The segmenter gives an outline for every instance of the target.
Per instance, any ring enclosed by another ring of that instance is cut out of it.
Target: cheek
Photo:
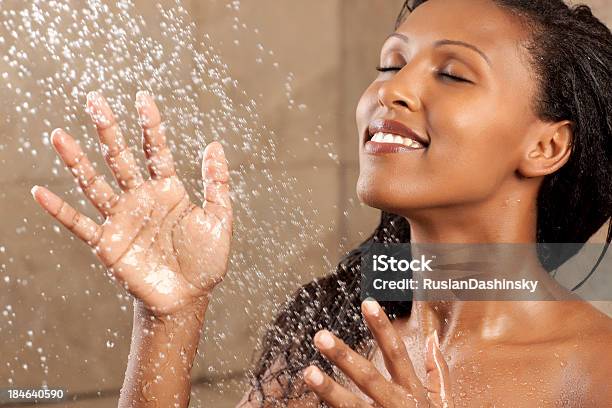
[[[360,136],[363,132],[368,125],[373,116],[378,105],[377,88],[376,81],[368,87],[362,95],[357,105],[356,112],[356,123]]]
[[[518,163],[521,132],[515,122],[510,124],[502,108],[489,100],[474,100],[467,103],[447,103],[441,102],[429,112],[428,122],[431,127],[432,144],[429,153],[431,160],[427,163],[433,166],[428,169],[430,173],[452,181],[469,193],[470,191],[475,195],[490,193],[504,178],[512,175]]]
[[[430,127],[432,142],[430,153],[435,160],[448,163],[448,168],[459,167],[476,171],[487,171],[495,173],[512,171],[511,167],[518,165],[523,138],[526,130],[522,125],[522,120],[505,106],[492,98],[471,98],[467,100],[456,100],[439,98],[437,103],[428,112],[427,122]]]
[[[461,204],[485,200],[496,192],[505,179],[512,176],[518,162],[520,135],[516,121],[510,121],[497,104],[473,97],[469,102],[454,100],[447,95],[437,97],[437,103],[430,103],[422,118],[433,143],[421,156],[400,155],[384,158],[375,158],[361,153],[361,169],[357,187],[358,196],[365,204],[388,211],[401,214],[403,210],[417,209],[445,205]]]

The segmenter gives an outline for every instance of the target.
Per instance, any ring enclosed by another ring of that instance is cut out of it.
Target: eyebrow
[[[481,50],[477,47],[471,44],[461,41],[456,40],[442,39],[444,40],[439,40],[434,43],[434,48],[437,47],[447,45],[455,45],[460,46],[471,49],[481,55],[485,60],[489,66],[491,66],[491,62],[488,56]],[[405,35],[400,33],[394,32],[386,39],[388,39],[392,37],[396,37],[400,39],[405,42],[410,42],[410,38]]]

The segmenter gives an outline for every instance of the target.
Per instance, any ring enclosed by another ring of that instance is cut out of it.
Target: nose
[[[407,109],[414,112],[420,110],[420,101],[417,95],[416,88],[413,83],[405,78],[405,67],[398,72],[390,79],[382,82],[378,90],[378,104],[389,109]]]

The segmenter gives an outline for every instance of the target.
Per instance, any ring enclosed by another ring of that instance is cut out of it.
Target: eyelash
[[[461,77],[456,76],[443,72],[439,72],[440,71],[437,72],[439,76],[449,78],[455,81],[460,82],[465,82],[470,83],[472,82]],[[400,67],[381,67],[379,66],[375,69],[381,73],[394,71],[398,71],[402,68]]]

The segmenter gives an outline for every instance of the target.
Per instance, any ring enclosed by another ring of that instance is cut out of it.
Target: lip
[[[371,122],[368,128],[368,132],[366,136],[366,142],[370,141],[374,134],[378,132],[394,134],[411,139],[421,144],[425,147],[429,147],[430,141],[413,130],[401,123],[393,120],[383,119],[376,119]]]
[[[364,148],[364,152],[368,154],[372,154],[377,155],[377,154],[398,153],[408,153],[423,150],[422,148],[418,149],[410,148],[406,146],[401,144],[389,143],[380,143],[371,141],[367,141]]]

